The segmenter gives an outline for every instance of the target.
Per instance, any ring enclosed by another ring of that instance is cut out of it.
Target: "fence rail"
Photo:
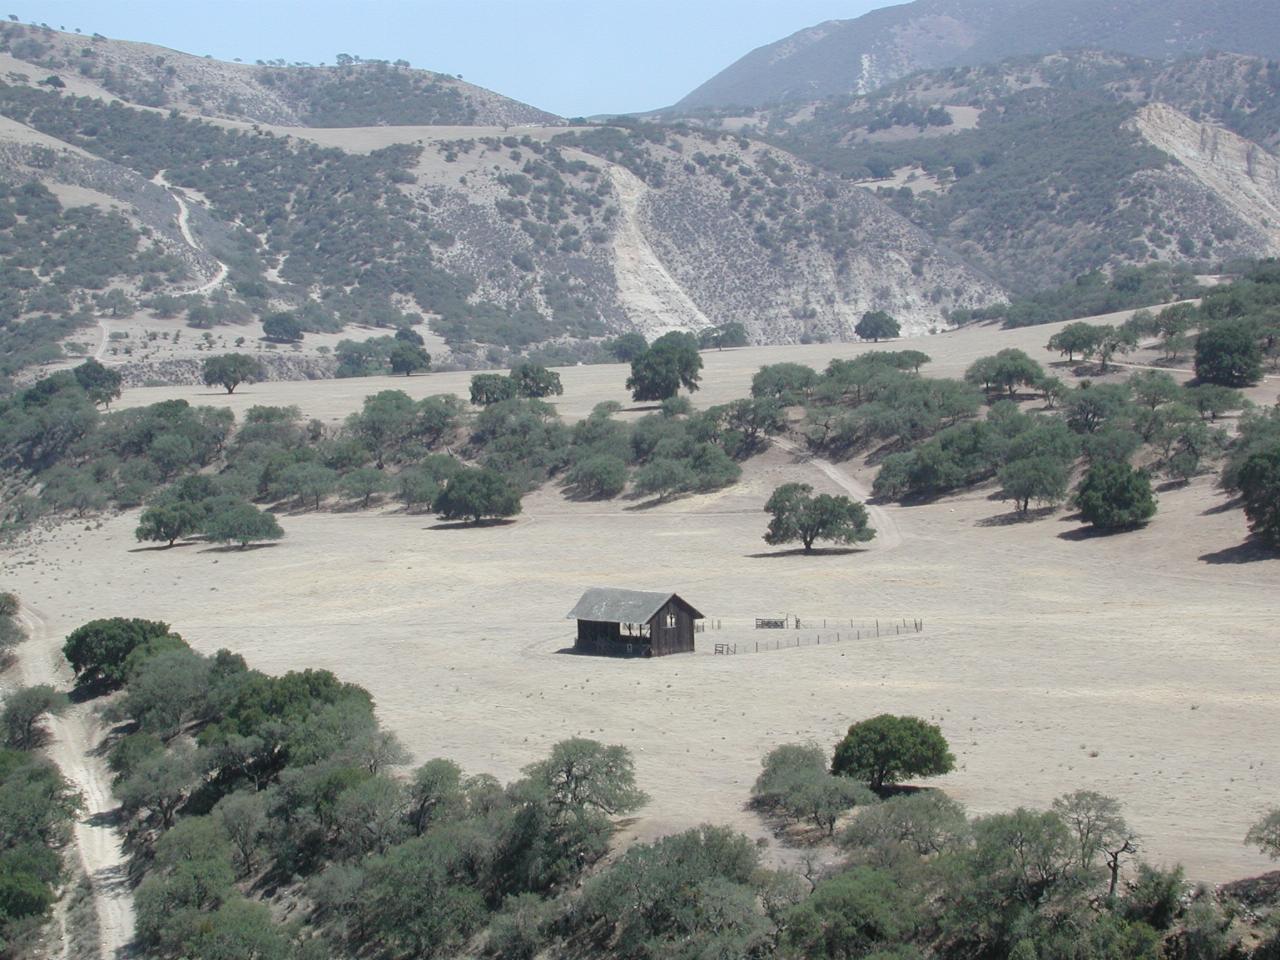
[[[798,617],[787,616],[783,629],[795,629],[795,635],[768,639],[742,639],[734,641],[716,642],[713,647],[713,655],[734,655],[837,643],[919,635],[924,632],[924,620],[917,618],[896,618],[892,620],[874,620],[861,623],[853,619],[811,618],[805,621]],[[713,629],[722,630],[722,621],[709,621]],[[780,629],[775,626],[761,629]],[[757,625],[762,618],[756,618]]]

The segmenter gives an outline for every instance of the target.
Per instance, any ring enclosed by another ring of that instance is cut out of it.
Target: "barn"
[[[591,588],[586,591],[566,618],[577,620],[576,652],[598,655],[647,657],[694,651],[695,620],[705,619],[701,613],[675,593],[641,591],[612,588]]]

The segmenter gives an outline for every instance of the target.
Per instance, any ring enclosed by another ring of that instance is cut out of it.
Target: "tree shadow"
[[[33,750],[39,750],[51,744],[54,739],[52,732],[47,727],[46,722],[42,719],[37,721],[25,743],[20,747],[14,749]]]
[[[1029,510],[1023,513],[1016,510],[978,520],[975,525],[982,528],[1001,527],[1022,523],[1029,523],[1046,518],[1052,515],[1057,508],[1049,506]]]
[[[93,756],[103,758],[109,757],[115,746],[126,736],[138,732],[138,726],[136,722],[129,720],[109,725],[102,739],[87,752]]]
[[[934,791],[938,788],[901,784],[886,784],[877,789],[871,789],[882,801],[896,797],[905,797]]]
[[[1205,509],[1201,512],[1200,516],[1207,516],[1218,515],[1232,511],[1243,507],[1243,497],[1235,496],[1224,502]]]
[[[1168,480],[1160,484],[1155,487],[1155,492],[1160,493],[1166,493],[1175,490],[1186,488],[1190,483],[1190,478],[1184,479],[1174,479]]]
[[[380,499],[375,495],[366,506],[362,500],[346,501],[328,505],[323,512],[338,515],[347,515],[377,508],[380,504]]]
[[[315,506],[309,501],[279,501],[266,508],[268,512],[278,515],[283,515],[291,518],[311,514],[317,514],[325,511],[320,507]]]
[[[206,548],[200,553],[244,553],[257,550],[274,548],[280,545],[278,542],[262,542],[260,543],[253,543],[243,546],[232,544]]]
[[[620,494],[603,494],[583,489],[577,484],[566,483],[561,486],[561,494],[567,501],[578,503],[588,503],[605,502],[616,499]]]
[[[1058,538],[1069,541],[1086,541],[1098,539],[1104,539],[1125,534],[1140,529],[1142,525],[1138,525],[1115,528],[1102,528],[1086,525],[1057,534]]]
[[[109,682],[102,678],[98,678],[87,682],[77,684],[68,693],[68,698],[73,705],[84,704],[111,693],[114,689]]]
[[[758,559],[766,559],[799,556],[819,557],[824,556],[842,556],[866,552],[864,548],[852,547],[815,547],[807,552],[802,547],[784,550],[747,554],[745,558]]]
[[[121,808],[119,807],[93,814],[86,818],[84,822],[89,825],[97,827],[107,827],[116,828],[122,826],[124,822],[124,816]]]
[[[625,511],[635,512],[640,511],[647,511],[666,504],[672,503],[681,498],[679,495],[666,497],[656,497],[636,502],[622,508]],[[644,495],[635,495],[637,499]]]
[[[130,549],[126,552],[132,553],[158,552],[166,552],[171,550],[194,546],[198,545],[202,541],[194,540],[185,540],[171,544],[163,544],[147,547],[139,547]]]
[[[1244,542],[1224,549],[1203,554],[1198,557],[1200,561],[1210,564],[1239,564],[1280,559],[1280,549],[1270,547],[1253,537]]]
[[[513,526],[517,521],[510,518],[487,518],[479,521],[453,521],[437,523],[425,529],[432,530],[466,530],[497,527]]]
[[[1011,394],[1005,389],[990,391],[985,391],[984,400],[989,407],[1001,402],[1006,400],[1020,404],[1042,397],[1040,393],[1031,391],[1026,392],[1020,391]]]

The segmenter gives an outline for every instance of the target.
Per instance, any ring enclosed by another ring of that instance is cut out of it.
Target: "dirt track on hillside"
[[[68,781],[84,796],[85,812],[74,828],[75,850],[92,885],[99,932],[100,960],[114,960],[125,955],[133,936],[134,917],[125,856],[114,818],[117,805],[111,793],[111,773],[104,760],[97,752],[103,732],[90,703],[74,704],[65,714],[45,721],[51,737],[46,751]],[[60,637],[49,632],[41,615],[25,606],[19,615],[29,634],[29,640],[19,647],[19,668],[24,685],[48,684],[65,690],[74,679],[59,650]]]

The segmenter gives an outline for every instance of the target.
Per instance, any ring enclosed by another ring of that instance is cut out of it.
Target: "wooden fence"
[[[791,648],[895,637],[915,636],[924,632],[924,620],[917,618],[901,618],[890,621],[877,619],[861,624],[854,620],[837,620],[830,618],[813,618],[807,621],[788,616],[785,623],[794,625],[795,635],[771,639],[716,642],[713,647],[714,655],[732,655],[763,652]],[[721,621],[712,621],[718,630]],[[809,636],[800,631],[813,631]],[[759,629],[780,629],[770,626]]]

